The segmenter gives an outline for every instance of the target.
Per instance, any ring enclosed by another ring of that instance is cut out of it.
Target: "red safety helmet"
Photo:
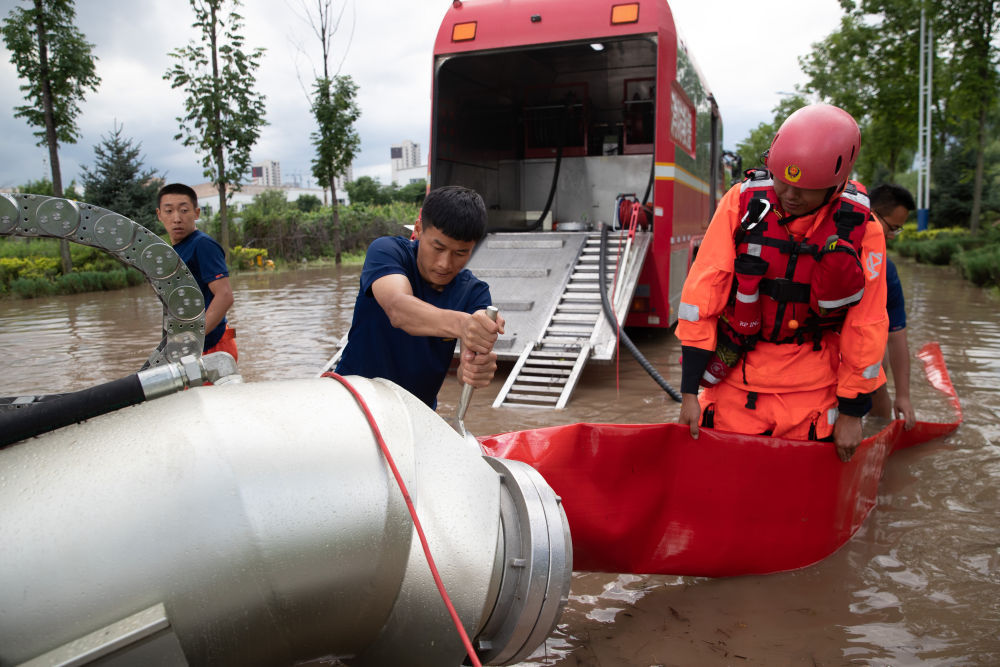
[[[823,104],[802,107],[793,113],[782,123],[771,144],[765,163],[773,177],[789,185],[805,189],[823,189],[843,184],[851,174],[860,146],[860,129],[851,115],[839,107]]]

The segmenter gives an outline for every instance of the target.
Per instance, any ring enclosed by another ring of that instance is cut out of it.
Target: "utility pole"
[[[917,214],[918,230],[927,230],[929,217],[929,202],[931,155],[932,79],[933,71],[933,28],[926,20],[926,10],[922,8],[920,23],[919,73],[917,187]]]

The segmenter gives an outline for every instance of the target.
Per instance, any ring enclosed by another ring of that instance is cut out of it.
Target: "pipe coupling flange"
[[[237,363],[233,357],[227,352],[214,352],[201,357],[201,365],[205,372],[206,380],[215,385],[220,385],[232,382],[242,382],[242,377],[238,373]]]
[[[538,472],[523,462],[489,457],[483,457],[501,476],[501,529],[503,533],[502,577],[495,604],[475,643],[477,654],[484,664],[506,665],[521,661],[542,644],[554,627],[568,599],[572,570],[572,546],[568,523],[560,500]]]

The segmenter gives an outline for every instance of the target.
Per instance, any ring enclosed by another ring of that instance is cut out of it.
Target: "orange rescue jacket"
[[[885,240],[879,223],[870,217],[865,223],[859,256],[865,273],[865,287],[860,302],[848,309],[841,328],[825,330],[816,346],[811,339],[801,344],[789,343],[781,344],[760,340],[746,354],[738,367],[722,380],[749,391],[772,393],[812,390],[836,384],[838,397],[854,399],[872,392],[886,380],[881,364],[887,340],[886,287],[884,272]],[[736,185],[724,196],[715,213],[684,285],[676,333],[683,346],[715,351],[718,319],[730,300],[736,256],[736,234],[744,214],[740,204],[741,185]],[[821,226],[826,226],[842,202],[839,195],[814,213],[794,219],[785,228],[797,242],[812,237]]]

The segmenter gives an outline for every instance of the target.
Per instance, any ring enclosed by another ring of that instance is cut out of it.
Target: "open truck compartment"
[[[455,55],[440,60],[436,69],[433,185],[460,184],[477,190],[487,203],[490,229],[529,229],[536,225],[550,195],[558,163],[558,177],[550,206],[551,222],[612,222],[616,197],[623,192],[643,197],[653,178],[653,140],[655,128],[656,40],[653,35],[602,43],[600,52],[586,42],[496,52]]]

